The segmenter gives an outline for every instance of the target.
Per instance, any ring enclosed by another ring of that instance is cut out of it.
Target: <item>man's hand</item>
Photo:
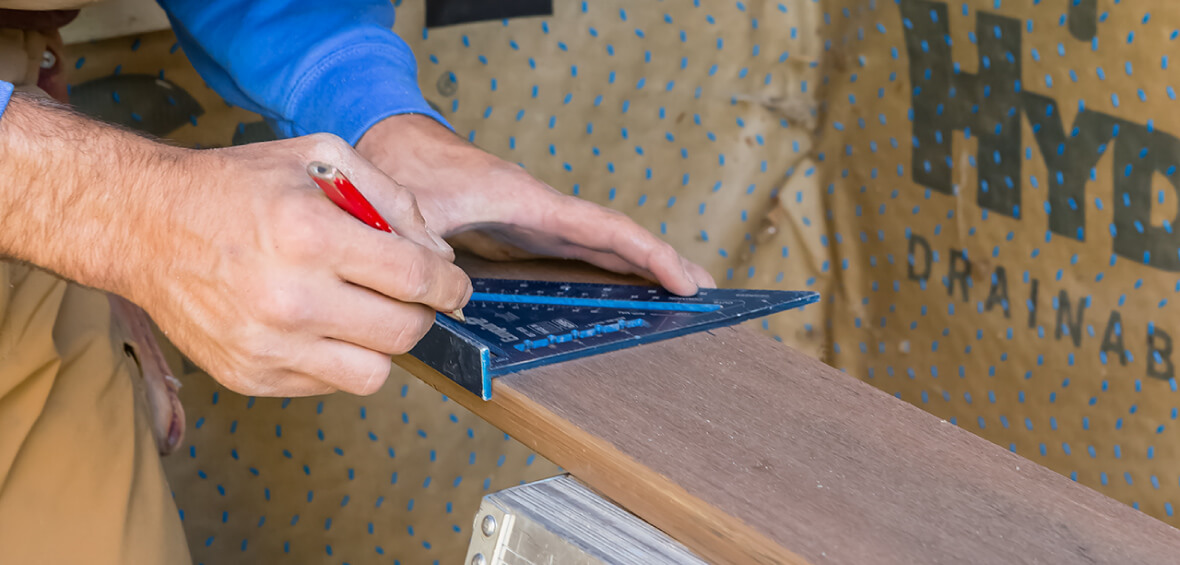
[[[228,149],[197,151],[168,147],[100,125],[42,103],[17,99],[0,121],[0,164],[9,175],[0,192],[0,216],[6,219],[0,234],[0,253],[29,261],[89,285],[113,291],[144,307],[180,349],[228,388],[248,395],[291,396],[318,394],[341,390],[364,395],[376,391],[388,376],[391,355],[408,351],[431,326],[436,310],[451,311],[463,305],[471,293],[470,280],[450,262],[452,250],[427,228],[411,193],[356,155],[346,143],[332,136],[315,136]],[[333,164],[351,178],[399,233],[399,237],[370,228],[333,205],[306,175],[305,166],[313,159]]]
[[[151,253],[155,272],[137,287],[156,291],[141,294],[144,306],[193,359],[231,389],[254,395],[307,395],[342,390],[358,394],[375,393],[390,372],[390,355],[408,352],[432,325],[436,310],[450,312],[464,305],[472,289],[466,275],[450,262],[454,254],[442,239],[428,230],[411,194],[359,157],[342,141],[329,135],[303,138],[191,154],[183,169],[201,180],[188,194],[178,194],[171,205],[177,226]],[[334,206],[308,178],[305,165],[313,160],[334,164],[366,192],[399,236],[377,231]]]
[[[698,288],[716,286],[706,270],[684,259],[671,247],[621,213],[560,193],[529,175],[518,166],[504,161],[469,144],[429,117],[412,114],[390,117],[370,129],[356,146],[359,153],[414,193],[429,226],[456,242],[489,259],[509,259],[549,256],[582,260],[615,272],[637,274],[658,282],[676,294],[693,295]]]

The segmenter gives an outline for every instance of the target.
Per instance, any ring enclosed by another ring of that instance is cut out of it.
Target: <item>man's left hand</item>
[[[669,245],[621,213],[561,193],[529,175],[520,167],[502,160],[470,144],[428,116],[402,115],[385,119],[370,129],[356,146],[359,153],[413,193],[428,226],[456,244],[492,260],[533,258],[543,256],[581,260],[611,271],[639,275],[659,283],[675,294],[692,295],[700,288],[715,287],[714,279],[701,267],[683,258]]]

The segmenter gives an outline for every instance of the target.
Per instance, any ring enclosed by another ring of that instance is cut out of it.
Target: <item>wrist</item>
[[[193,174],[202,152],[158,143],[129,134],[129,139],[121,139],[127,149],[118,151],[119,156],[111,161],[111,183],[117,186],[114,198],[119,205],[105,210],[105,219],[111,224],[103,234],[106,245],[100,248],[108,261],[85,274],[87,279],[97,281],[93,285],[116,293],[144,306],[150,302],[149,292],[158,287],[159,279],[167,276],[169,262],[183,259],[185,235],[192,229],[183,222],[187,216],[185,203],[198,196],[199,179]]]
[[[8,172],[6,187],[0,187],[0,211],[6,228],[0,231],[0,253],[29,262],[87,286],[115,292],[136,300],[132,293],[147,267],[149,218],[165,195],[147,181],[175,175],[171,171],[185,150],[155,143],[133,134],[98,124],[65,109],[45,102],[22,97],[13,100],[0,123],[0,162]]]
[[[469,153],[483,153],[430,116],[418,114],[402,114],[388,117],[371,127],[361,138],[355,146],[359,154],[382,169],[386,174],[407,185],[414,180],[432,177],[442,167],[453,166],[457,159],[466,158]]]
[[[447,237],[479,225],[494,223],[514,223],[521,210],[510,204],[521,191],[539,189],[535,194],[539,198],[547,197],[552,189],[528,175],[523,169],[478,148],[426,116],[414,115],[401,115],[388,118],[369,129],[356,146],[359,153],[396,181],[407,187],[417,196],[420,209],[430,226]]]

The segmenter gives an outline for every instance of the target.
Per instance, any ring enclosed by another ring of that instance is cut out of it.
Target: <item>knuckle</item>
[[[221,375],[218,380],[222,385],[236,393],[248,396],[257,396],[262,397],[273,396],[275,390],[267,373],[250,372],[247,368],[240,368]]]
[[[258,380],[257,391],[256,396],[301,396],[305,393],[297,387],[291,387],[290,382],[299,375],[291,371],[287,370],[274,370],[262,374]]]
[[[396,317],[389,332],[387,352],[392,355],[399,355],[408,353],[429,330],[434,321],[434,312],[426,308],[413,308],[412,310]]]
[[[424,252],[415,248],[413,252],[404,256],[401,266],[401,277],[402,281],[401,290],[402,296],[398,297],[406,301],[418,302],[428,295],[431,282],[429,274],[429,259]]]
[[[363,396],[371,395],[380,390],[387,379],[391,369],[391,360],[377,355],[371,367],[367,368],[362,387],[357,390],[357,394]]]
[[[674,272],[687,271],[687,269],[680,260],[680,256],[678,252],[668,244],[660,243],[650,252],[646,259],[646,265],[642,265],[647,270],[670,269]]]
[[[462,270],[452,265],[451,268],[454,272],[452,273],[452,292],[446,297],[448,310],[453,310],[462,307],[468,300],[473,290],[470,280]]]
[[[679,262],[680,256],[679,254],[673,246],[661,240],[657,240],[659,242],[654,252],[655,256],[661,261],[674,262]]]
[[[411,191],[400,185],[396,185],[396,189],[391,192],[393,201],[392,203],[395,208],[399,210],[417,210],[417,198]]]
[[[395,196],[399,199],[400,203],[409,204],[416,204],[417,200],[413,192],[406,187],[395,181],[392,182],[396,188],[394,192]]]
[[[608,208],[604,207],[603,209],[605,210],[607,215],[617,220],[630,219],[624,212],[617,210],[613,208]]]
[[[271,371],[282,363],[279,353],[279,349],[274,342],[274,333],[263,323],[254,321],[245,323],[245,331],[239,333],[236,340],[237,346],[241,349],[240,358],[235,365],[238,371],[244,377],[251,374],[264,374]]]
[[[317,155],[321,155],[328,158],[337,159],[351,152],[351,147],[341,138],[335,134],[327,133],[317,133],[308,136],[312,151]]]
[[[613,220],[625,219],[629,217],[624,213],[616,209],[600,205],[574,197],[566,195],[562,195],[565,204],[570,206],[579,208],[581,213],[591,214],[596,212],[600,214],[605,218]]]
[[[249,396],[277,396],[286,392],[285,386],[286,376],[290,372],[283,368],[291,357],[283,354],[281,343],[276,341],[274,332],[256,320],[250,320],[241,324],[236,331],[232,332],[232,346],[222,369],[214,375],[216,380],[234,392]]]
[[[310,314],[309,302],[300,290],[282,285],[276,285],[268,292],[263,293],[258,301],[258,316],[260,320],[269,325],[284,329],[297,327],[308,321]],[[255,355],[259,355],[259,350],[255,349]]]

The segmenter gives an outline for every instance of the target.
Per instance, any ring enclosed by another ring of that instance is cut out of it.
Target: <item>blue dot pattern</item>
[[[1165,2],[1047,0],[943,2],[904,0],[832,2],[823,15],[826,117],[816,134],[830,221],[830,264],[838,284],[830,290],[831,363],[894,395],[1171,524],[1180,481],[1176,448],[1177,389],[1172,359],[1178,262],[1172,223],[1176,222],[1180,130],[1170,58],[1177,52],[1180,17]]]
[[[742,2],[721,4],[681,1],[647,6],[618,2],[555,1],[553,17],[523,18],[439,28],[421,29],[423,2],[400,2],[397,30],[417,52],[424,92],[463,137],[522,167],[559,190],[624,212],[710,270],[724,285],[823,289],[831,279],[826,236],[828,219],[819,185],[820,169],[806,157],[815,150],[812,133],[819,119],[822,43],[813,25],[821,15],[817,2]],[[823,309],[810,307],[776,319],[774,335],[818,356],[825,350]]]
[[[820,290],[823,302],[752,325],[897,397],[1172,524],[1180,483],[1173,430],[1178,414],[1172,356],[1171,295],[1180,290],[1176,239],[1179,114],[1171,65],[1180,41],[1180,17],[1162,0],[1026,0],[827,0],[693,2],[554,1],[554,15],[426,28],[423,0],[398,3],[398,31],[418,53],[422,89],[462,136],[526,169],[559,190],[625,212],[709,269],[723,286]],[[194,374],[183,391],[190,423],[186,448],[166,461],[196,561],[448,563],[462,558],[477,498],[488,491],[554,473],[557,469],[399,370],[374,398],[245,399]],[[87,45],[76,60],[77,81],[120,73],[156,74],[188,90],[203,106],[169,136],[194,146],[226,145],[254,130],[258,117],[221,103],[189,69],[168,33]]]
[[[200,372],[187,374],[182,397],[191,421],[184,448],[165,461],[195,561],[213,563],[263,559],[269,562],[366,562],[441,563],[460,561],[471,535],[472,518],[481,497],[493,491],[556,474],[556,467],[408,374],[396,369],[383,390],[366,399],[342,395],[304,399],[246,398],[225,390]]]
[[[426,89],[463,136],[523,165],[558,189],[624,211],[706,266],[724,286],[821,289],[826,299],[815,307],[759,322],[764,331],[888,392],[1117,499],[1172,523],[1180,479],[1169,435],[1178,415],[1168,297],[1180,289],[1180,236],[1175,235],[1180,144],[1172,57],[1180,45],[1180,16],[1164,2],[841,0],[786,2],[675,2],[643,7],[607,2],[556,2],[554,17],[425,30],[414,42],[426,86],[445,73],[454,88],[447,97]],[[414,35],[412,8],[402,34]]]
[[[188,424],[184,446],[163,460],[195,563],[455,563],[463,559],[471,533],[471,524],[482,495],[559,473],[559,468],[398,368],[380,392],[366,399],[342,394],[306,399],[245,398],[221,387],[164,343],[171,367],[183,368],[181,398],[186,408]],[[226,105],[191,69],[170,32],[74,46],[73,88],[103,77],[149,75],[172,85],[159,91],[131,90],[117,84],[109,95],[144,118],[142,124],[129,115],[128,127],[166,123],[153,118],[151,108],[184,107],[178,89],[192,96],[198,104],[168,136],[189,146],[226,146],[254,128],[259,116]]]

